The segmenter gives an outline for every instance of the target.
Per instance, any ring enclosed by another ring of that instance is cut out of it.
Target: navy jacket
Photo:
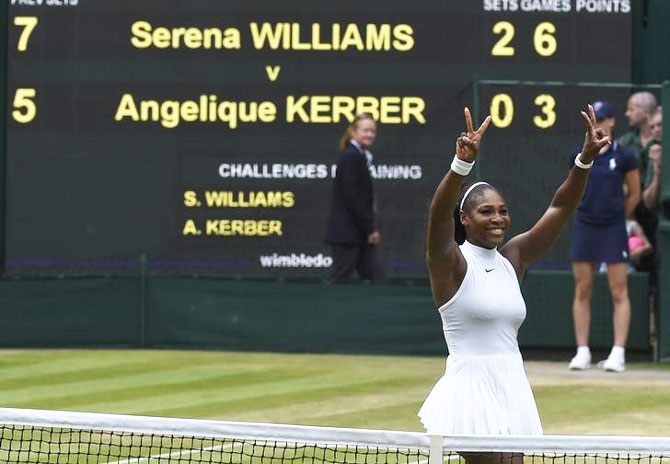
[[[340,155],[337,164],[337,170],[333,185],[331,204],[327,227],[326,242],[337,244],[367,244],[367,238],[375,229],[374,222],[373,201],[374,203],[372,180],[368,166],[366,156],[350,143]]]

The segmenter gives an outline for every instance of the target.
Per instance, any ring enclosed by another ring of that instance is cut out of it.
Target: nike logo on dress
[[[496,268],[491,268],[493,269],[485,269],[485,273],[486,271],[487,273],[492,271]]]

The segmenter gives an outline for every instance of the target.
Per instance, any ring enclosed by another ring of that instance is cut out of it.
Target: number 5
[[[20,123],[27,123],[31,121],[35,118],[37,111],[36,103],[32,100],[36,95],[36,90],[31,88],[18,88],[16,92],[13,104],[15,109],[12,113],[13,118]],[[25,109],[25,112],[20,111],[20,109]]]
[[[17,49],[22,52],[27,50],[27,44],[31,34],[34,29],[38,23],[38,18],[33,16],[18,16],[14,18],[14,25],[24,27],[23,31],[22,31],[18,42]]]

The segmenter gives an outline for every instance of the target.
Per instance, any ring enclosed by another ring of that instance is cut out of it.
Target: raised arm
[[[610,137],[601,129],[593,127],[596,120],[593,108],[589,104],[589,114],[582,111],[581,113],[586,125],[586,131],[584,143],[581,153],[577,158],[583,165],[589,165],[587,170],[576,166],[571,169],[567,178],[557,190],[546,212],[532,228],[526,232],[518,235],[509,241],[500,251],[513,265],[520,279],[529,265],[537,259],[552,245],[559,235],[564,225],[573,214],[584,192],[590,170],[590,164],[602,148],[610,142]]]
[[[466,263],[454,238],[454,222],[453,211],[456,205],[465,176],[458,174],[450,169],[438,186],[430,205],[427,235],[427,263],[430,275],[433,298],[438,307],[445,303],[455,294],[465,275],[466,269]],[[490,122],[490,115],[475,132],[469,110],[465,108],[464,112],[467,132],[463,132],[457,140],[455,164],[459,160],[466,163],[473,163],[476,159],[482,138]]]
[[[652,167],[653,173],[649,184],[642,194],[642,198],[648,209],[653,209],[657,206],[660,194],[661,176],[661,145],[655,144],[650,148],[649,155],[649,159],[653,162]]]

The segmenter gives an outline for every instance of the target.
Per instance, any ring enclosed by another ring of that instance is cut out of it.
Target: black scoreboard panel
[[[171,272],[209,271],[245,276],[324,275],[331,258],[323,239],[339,138],[351,116],[366,111],[381,122],[371,169],[375,184],[378,224],[382,235],[381,254],[391,277],[425,277],[424,254],[427,207],[435,187],[448,168],[456,135],[463,129],[462,106],[474,104],[476,78],[628,82],[631,75],[631,1],[603,2],[592,0],[524,1],[505,0],[412,2],[380,0],[352,3],[337,2],[173,0],[10,0],[8,24],[6,250],[5,267],[8,273],[134,271],[139,254],[146,253],[153,270]],[[554,169],[538,183],[522,184],[518,173],[561,164],[582,135],[577,109],[601,95],[593,91],[553,87],[557,118],[555,125],[527,127],[520,123],[542,113],[551,102],[534,100],[541,89],[532,87],[499,88],[478,86],[478,113],[497,107],[499,124],[488,133],[480,173],[499,183],[509,200],[516,227],[524,227],[563,175]],[[545,263],[565,262],[565,246],[559,245]],[[505,94],[515,102],[514,121],[505,126],[509,101],[497,94]],[[527,194],[537,196],[539,205],[526,206]],[[511,164],[497,153],[499,149],[518,160]],[[611,97],[625,100],[628,91],[619,89]]]

